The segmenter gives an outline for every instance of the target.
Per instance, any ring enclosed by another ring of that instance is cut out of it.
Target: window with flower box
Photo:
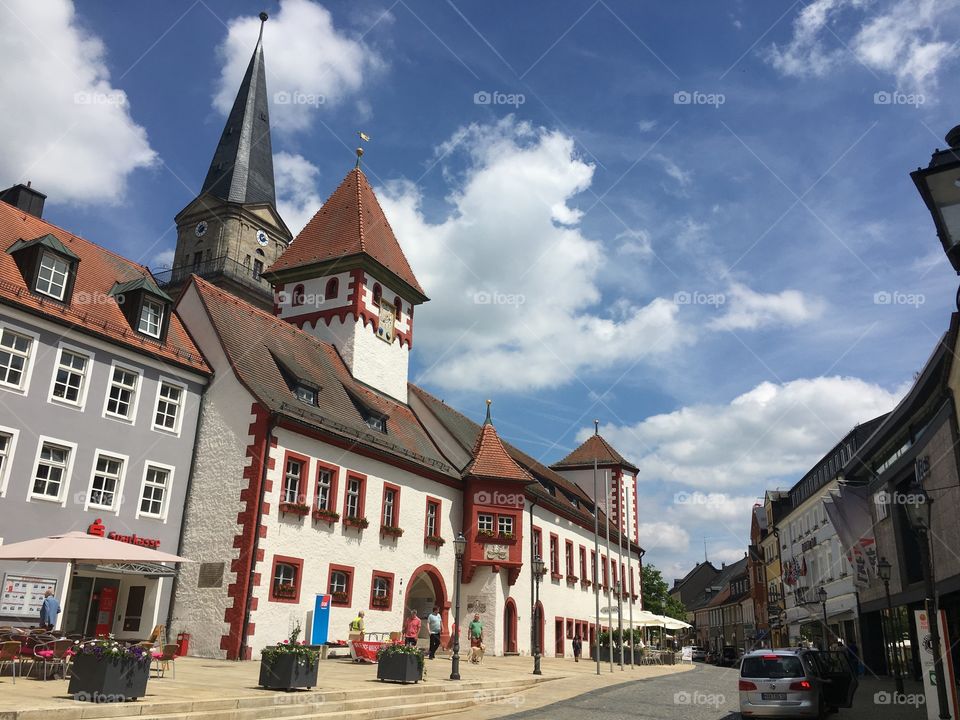
[[[495,516],[491,513],[478,513],[477,518],[477,523],[478,533],[482,536],[493,536],[495,533],[494,526]]]
[[[574,551],[574,547],[572,541],[566,540],[565,543],[565,557],[566,573],[568,581],[574,582],[577,580],[575,568]]]
[[[387,572],[374,570],[372,574],[370,602],[370,609],[389,611],[392,609],[392,601],[394,581],[394,574]]]
[[[555,534],[551,533],[550,538],[550,568],[551,578],[558,579],[562,576],[560,572],[559,557],[559,537]]]
[[[277,555],[273,559],[269,600],[275,602],[298,603],[299,599],[303,564],[303,559]]]
[[[580,544],[579,549],[580,576],[581,584],[588,586],[590,582],[588,578],[587,560],[586,547]]]
[[[440,523],[441,501],[437,498],[427,497],[426,502],[426,507],[424,533],[424,539],[426,544],[439,547],[445,543],[440,533]]]
[[[381,532],[385,535],[395,537],[400,537],[403,533],[403,529],[399,527],[400,487],[388,483],[384,483],[382,503],[381,520]]]
[[[309,458],[287,451],[284,457],[284,470],[281,491],[279,509],[281,513],[303,516],[311,510],[305,501],[305,475],[309,467]]]
[[[313,513],[315,519],[330,522],[336,522],[341,517],[336,510],[337,484],[338,468],[318,461],[315,495],[315,501]]]
[[[498,535],[502,538],[509,539],[513,539],[514,535],[514,517],[507,515],[498,515],[497,519]]]
[[[347,476],[344,506],[344,524],[354,527],[363,528],[367,527],[368,523],[364,514],[365,510],[365,496],[366,476],[350,472]]]
[[[331,603],[338,606],[350,606],[352,603],[352,596],[354,568],[350,566],[339,565],[330,563],[329,567],[328,584],[328,591],[331,596]]]
[[[596,551],[590,550],[591,558],[591,580],[593,584],[597,583],[598,568],[597,561],[597,556]]]
[[[542,529],[534,525],[532,532],[532,543],[534,556],[544,559],[542,541]]]

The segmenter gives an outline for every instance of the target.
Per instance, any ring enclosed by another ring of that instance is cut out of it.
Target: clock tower
[[[272,310],[272,287],[262,276],[265,269],[275,262],[290,244],[292,235],[277,211],[263,47],[263,27],[268,15],[261,12],[260,34],[199,194],[176,217],[178,236],[172,271],[156,275],[163,285],[174,290],[183,285],[191,274],[196,274],[262,308]]]
[[[393,398],[406,403],[409,354],[412,345],[415,307],[428,299],[418,282],[367,179],[358,163],[300,233],[287,251],[269,269],[265,276],[274,284],[277,315],[335,347],[354,378]]]

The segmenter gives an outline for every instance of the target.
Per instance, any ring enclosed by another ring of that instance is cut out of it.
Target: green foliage
[[[297,622],[289,637],[277,645],[265,647],[261,652],[262,660],[271,666],[279,657],[287,655],[294,655],[298,657],[298,663],[312,667],[319,659],[319,652],[306,646],[305,641],[298,641],[301,631],[301,624]]]
[[[670,596],[668,586],[661,573],[653,564],[645,564],[642,568],[642,596],[644,609],[656,614],[686,621],[686,609],[680,601]]]
[[[390,657],[398,655],[408,655],[417,657],[418,665],[419,670],[422,672],[424,667],[424,651],[414,646],[403,644],[388,644],[380,647],[377,652],[377,658],[378,662],[385,657]]]

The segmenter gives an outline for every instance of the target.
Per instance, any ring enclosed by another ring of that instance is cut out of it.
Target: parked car
[[[857,674],[851,666],[846,651],[823,651],[792,648],[748,652],[741,660],[739,678],[740,711],[743,718],[775,718],[796,717],[824,719],[828,713],[840,708],[850,708],[858,683]]]
[[[696,662],[701,662],[706,660],[707,654],[706,650],[703,647],[695,646],[684,646],[681,652],[686,653],[689,649],[692,660]]]
[[[721,651],[717,654],[716,661],[716,665],[722,667],[732,667],[736,666],[739,656],[737,648],[733,646],[724,646]]]

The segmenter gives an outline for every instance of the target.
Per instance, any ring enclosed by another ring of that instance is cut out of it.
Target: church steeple
[[[260,34],[203,184],[202,190],[224,200],[240,203],[269,203],[275,206],[276,200],[263,46],[263,27],[268,17],[266,12],[260,12]]]

